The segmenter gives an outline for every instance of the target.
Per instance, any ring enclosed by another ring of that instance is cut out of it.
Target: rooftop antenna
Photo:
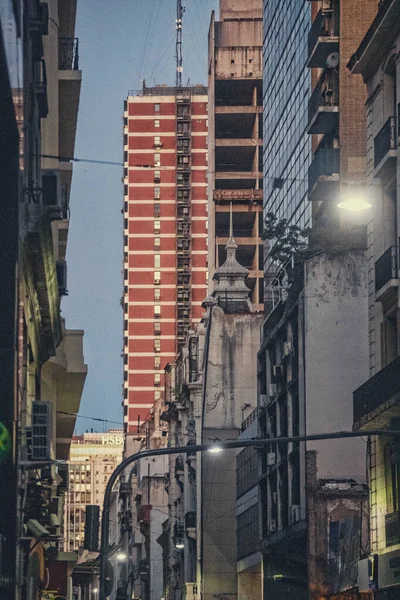
[[[182,75],[183,69],[182,62],[182,26],[183,14],[185,9],[182,4],[182,0],[177,0],[177,8],[176,31],[176,87],[178,88],[182,87]]]

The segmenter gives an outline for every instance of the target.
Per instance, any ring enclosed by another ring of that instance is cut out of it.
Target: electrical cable
[[[101,422],[108,423],[117,424],[122,426],[124,424],[121,422],[119,422],[107,419],[103,419],[89,416],[80,415],[79,413],[75,413],[64,411],[57,410],[56,412],[59,414],[65,414],[63,415],[73,416],[85,419],[88,419]]]

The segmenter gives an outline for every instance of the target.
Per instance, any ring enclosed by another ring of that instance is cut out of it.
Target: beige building
[[[399,167],[398,150],[400,94],[400,73],[399,62],[400,40],[400,0],[380,1],[380,8],[348,65],[352,73],[363,77],[367,89],[366,113],[367,160],[366,173],[372,206],[369,211],[368,236],[368,249],[369,373],[364,382],[353,394],[354,429],[367,432],[372,429],[399,429],[400,404],[399,307],[398,251],[399,247]],[[359,588],[363,591],[373,588],[375,600],[395,600],[400,595],[400,573],[396,567],[400,559],[400,473],[398,445],[391,439],[371,437],[368,445],[367,468],[370,490],[370,546],[368,556],[359,565]]]
[[[121,429],[111,429],[104,433],[87,432],[78,436],[73,436],[70,450],[69,463],[69,483],[65,506],[65,539],[64,550],[69,551],[77,550],[83,545],[86,505],[98,505],[102,508],[103,499],[106,486],[111,475],[122,459],[123,445],[123,433]]]

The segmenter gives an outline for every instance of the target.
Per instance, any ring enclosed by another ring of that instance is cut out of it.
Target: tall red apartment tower
[[[201,304],[206,295],[207,279],[207,89],[202,86],[183,88],[160,86],[149,88],[144,87],[141,93],[129,92],[124,109],[124,416],[125,430],[128,434],[137,432],[139,424],[150,418],[155,401],[160,398],[163,387],[163,370],[166,364],[174,361],[188,327],[201,319],[202,311]]]

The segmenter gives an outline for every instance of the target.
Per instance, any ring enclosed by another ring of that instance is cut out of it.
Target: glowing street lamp
[[[345,210],[349,212],[355,213],[370,209],[372,206],[370,202],[366,198],[366,187],[364,186],[352,184],[343,185],[341,189],[341,201],[336,205],[341,209]]]

